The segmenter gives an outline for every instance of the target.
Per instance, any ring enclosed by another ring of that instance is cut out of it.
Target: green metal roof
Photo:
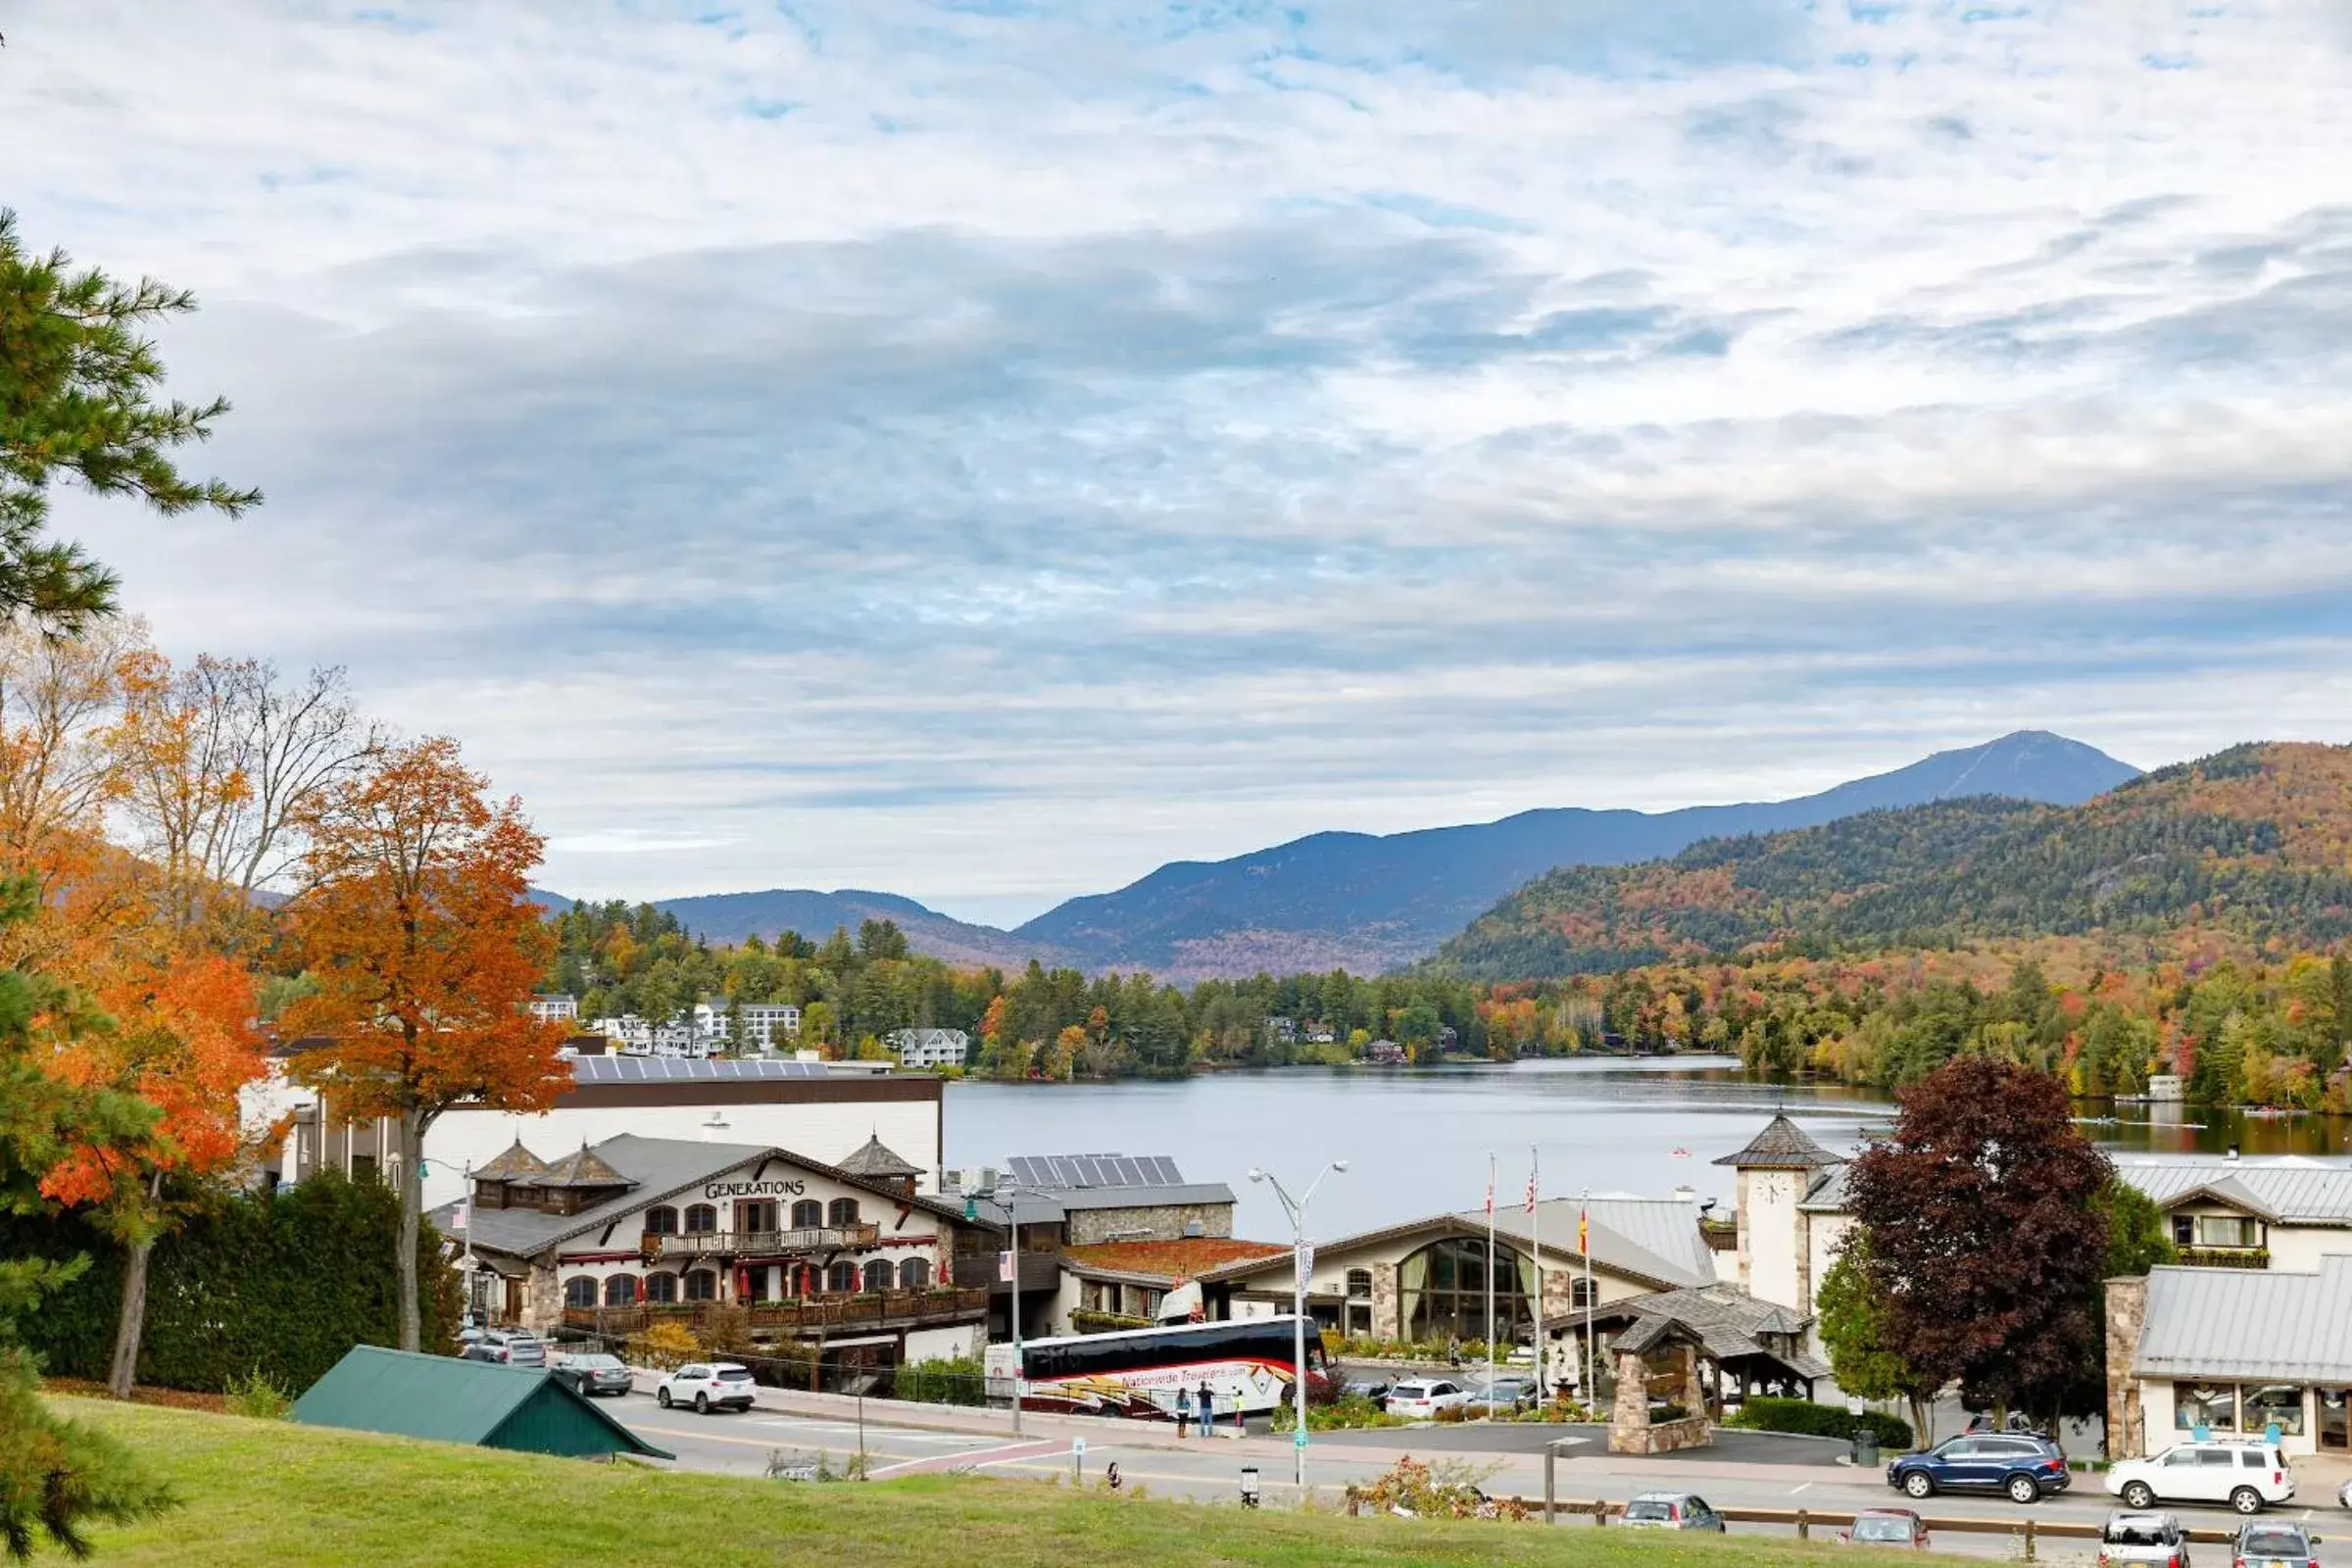
[[[652,1446],[543,1368],[526,1368],[362,1346],[352,1349],[294,1403],[292,1418],[299,1423],[393,1434],[436,1441],[575,1456],[627,1451],[670,1460],[675,1455]]]

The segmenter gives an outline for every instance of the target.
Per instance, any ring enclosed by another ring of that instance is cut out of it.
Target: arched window
[[[716,1273],[706,1269],[698,1269],[686,1273],[684,1280],[686,1299],[690,1301],[708,1301],[716,1299]]]
[[[833,1262],[827,1273],[826,1288],[828,1292],[840,1294],[855,1293],[858,1287],[858,1269],[855,1263],[845,1260]]]
[[[564,1288],[564,1301],[566,1308],[581,1309],[594,1308],[598,1303],[598,1283],[592,1276],[576,1275],[566,1280]]]
[[[858,1224],[858,1201],[852,1198],[839,1198],[830,1203],[828,1223],[833,1227],[847,1227]]]
[[[679,1216],[675,1207],[668,1205],[659,1205],[646,1210],[643,1229],[648,1235],[676,1235],[679,1229]]]
[[[644,1297],[649,1304],[673,1304],[678,1299],[678,1283],[677,1276],[667,1271],[646,1275]]]
[[[1373,1293],[1372,1275],[1370,1269],[1356,1268],[1348,1271],[1346,1279],[1346,1295],[1351,1298],[1369,1298]]]
[[[900,1287],[906,1290],[925,1289],[929,1286],[931,1266],[928,1258],[910,1257],[904,1260],[900,1267]]]
[[[1572,1282],[1572,1309],[1581,1310],[1599,1304],[1596,1282],[1576,1277]]]
[[[604,1283],[604,1293],[605,1304],[609,1306],[625,1306],[637,1304],[637,1276],[623,1273],[608,1277]]]
[[[1488,1320],[1488,1252],[1485,1238],[1458,1237],[1442,1240],[1408,1256],[1399,1268],[1399,1318],[1406,1338],[1417,1341],[1485,1339]],[[1529,1332],[1534,1282],[1533,1267],[1525,1256],[1506,1247],[1497,1247],[1493,1271],[1494,1332],[1499,1340],[1515,1341]]]
[[[862,1270],[862,1289],[867,1292],[885,1292],[893,1288],[895,1271],[890,1261],[877,1259],[867,1263]]]
[[[715,1232],[717,1228],[717,1213],[714,1205],[704,1203],[689,1205],[684,1214],[684,1230],[690,1234],[700,1234]]]
[[[816,1229],[823,1225],[823,1206],[821,1202],[812,1199],[796,1201],[792,1207],[792,1229]]]

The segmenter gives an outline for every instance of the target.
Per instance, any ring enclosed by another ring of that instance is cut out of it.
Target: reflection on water
[[[1313,1204],[1310,1230],[1324,1237],[1484,1203],[1490,1152],[1497,1157],[1497,1206],[1524,1200],[1531,1146],[1540,1152],[1544,1197],[1573,1196],[1581,1190],[1659,1196],[1686,1184],[1729,1212],[1733,1172],[1710,1161],[1741,1147],[1771,1113],[1783,1108],[1832,1151],[1846,1153],[1892,1119],[1891,1102],[1878,1092],[1834,1085],[1776,1085],[1744,1079],[1729,1057],[1640,1060],[1578,1058],[1416,1070],[1304,1069],[1210,1074],[1168,1083],[1008,1085],[961,1081],[947,1088],[946,1159],[953,1166],[999,1164],[1013,1154],[1108,1152],[1171,1154],[1191,1180],[1225,1180],[1241,1197],[1237,1234],[1287,1240],[1289,1229],[1269,1192],[1245,1180],[1252,1165],[1268,1168],[1297,1192],[1332,1159],[1348,1159],[1351,1169],[1325,1182]],[[2219,1153],[2233,1143],[2249,1153],[2340,1153],[2352,1145],[2352,1123],[2316,1116],[2266,1119],[2185,1106],[2084,1105],[2082,1115],[2116,1120],[2084,1129],[2120,1157]]]

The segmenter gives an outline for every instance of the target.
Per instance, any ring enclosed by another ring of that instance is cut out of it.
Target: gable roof
[[[2227,1201],[2248,1206],[2278,1223],[2352,1227],[2352,1160],[2247,1160],[2231,1161],[2118,1161],[2116,1173],[2167,1208],[2198,1189],[2211,1188]]]
[[[634,1186],[564,1216],[534,1209],[494,1209],[471,1206],[472,1248],[530,1257],[576,1237],[607,1228],[637,1209],[670,1200],[740,1165],[774,1159],[897,1203],[908,1204],[938,1218],[964,1223],[960,1205],[903,1191],[778,1147],[707,1143],[620,1134],[593,1146],[598,1162]],[[464,1240],[466,1231],[455,1219],[469,1206],[458,1201],[434,1210],[435,1224]]]
[[[545,1187],[612,1187],[632,1185],[630,1180],[598,1155],[584,1142],[579,1150],[551,1163],[535,1178],[534,1185]]]
[[[547,1164],[525,1148],[517,1136],[508,1149],[471,1174],[475,1180],[514,1180],[528,1176],[537,1176],[547,1169]]]
[[[1699,1232],[1695,1200],[1627,1198],[1589,1199],[1591,1256],[1593,1266],[1658,1291],[1709,1283],[1715,1278],[1712,1254]],[[1349,1250],[1418,1234],[1434,1240],[1448,1236],[1484,1237],[1489,1229],[1484,1209],[1429,1216],[1317,1244],[1317,1254],[1331,1260]],[[1576,1260],[1579,1200],[1551,1200],[1541,1202],[1534,1230],[1539,1232],[1544,1257]],[[1497,1238],[1524,1249],[1533,1247],[1529,1217],[1520,1206],[1497,1207],[1494,1228]],[[1285,1247],[1279,1255],[1225,1264],[1199,1277],[1230,1281],[1289,1264]]]
[[[1801,1130],[1785,1112],[1777,1113],[1745,1148],[1735,1153],[1713,1160],[1714,1165],[1740,1168],[1782,1168],[1808,1169],[1838,1164],[1843,1162]]]
[[[1630,1321],[1635,1329],[1655,1333],[1647,1326],[1662,1322],[1674,1322],[1694,1334],[1710,1356],[1720,1361],[1758,1356],[1768,1357],[1808,1380],[1830,1377],[1832,1370],[1800,1342],[1788,1351],[1767,1348],[1757,1336],[1768,1334],[1801,1336],[1811,1321],[1730,1285],[1710,1284],[1601,1303],[1591,1314],[1595,1322]],[[1588,1314],[1580,1310],[1546,1319],[1546,1325],[1582,1325]],[[1626,1348],[1629,1337],[1621,1334],[1614,1343]]]
[[[2275,1223],[2280,1216],[2236,1177],[2230,1176],[2184,1189],[2161,1200],[2158,1208],[2169,1210],[2191,1202],[2204,1201],[2235,1208]]]
[[[2135,1376],[2270,1380],[2327,1384],[2352,1383],[2352,1255],[2328,1255],[2315,1272],[2160,1266],[2149,1271],[2143,1326],[2132,1366]]]
[[[546,1370],[360,1346],[353,1348],[296,1401],[290,1416],[296,1422],[476,1446],[488,1445],[557,1452],[632,1452],[670,1460],[675,1455],[650,1445]]]

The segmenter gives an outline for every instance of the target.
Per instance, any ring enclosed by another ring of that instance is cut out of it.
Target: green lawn
[[[1774,1541],[1702,1542],[1574,1525],[1440,1524],[1390,1518],[1353,1520],[1134,1498],[1021,1482],[937,1477],[869,1484],[795,1484],[678,1473],[502,1453],[160,1408],[60,1398],[58,1407],[129,1443],[180,1493],[185,1505],[154,1524],[97,1532],[98,1564],[293,1568],[311,1564],[444,1564],[495,1568],[650,1561],[717,1568],[740,1564],[907,1565],[912,1568],[1128,1568],[1235,1564],[1290,1568],[1417,1564],[1571,1564],[1600,1568],[1798,1568],[1825,1555]]]

